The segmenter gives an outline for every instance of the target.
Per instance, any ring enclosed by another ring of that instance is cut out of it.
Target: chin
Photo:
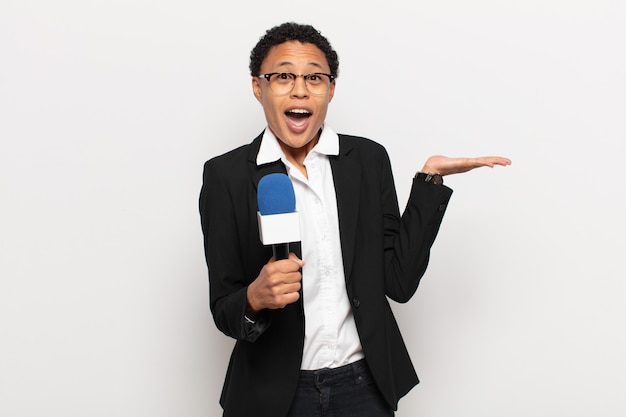
[[[316,135],[308,132],[304,132],[301,134],[295,134],[290,132],[285,138],[285,139],[281,141],[290,147],[297,149],[305,147],[309,144],[316,139]]]
[[[312,140],[303,141],[295,140],[289,140],[287,141],[283,141],[284,144],[289,147],[293,149],[301,149],[306,147],[311,141]]]

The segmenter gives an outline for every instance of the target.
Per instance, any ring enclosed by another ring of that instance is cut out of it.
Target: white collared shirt
[[[273,162],[279,159],[285,164],[288,174],[293,184],[296,197],[296,209],[299,213],[302,250],[302,258],[305,263],[302,272],[302,292],[305,316],[305,338],[301,369],[306,370],[337,367],[354,362],[364,357],[346,289],[341,247],[336,196],[329,155],[339,155],[339,138],[333,130],[324,126],[318,142],[304,160],[308,178],[287,160],[275,136],[270,129],[266,127],[257,158],[257,165]]]

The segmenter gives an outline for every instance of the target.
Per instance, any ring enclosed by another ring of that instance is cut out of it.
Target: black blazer
[[[340,146],[339,155],[330,157],[337,198],[341,243],[347,291],[367,364],[386,402],[396,411],[399,399],[419,382],[387,299],[403,303],[412,297],[427,266],[430,251],[452,192],[449,188],[414,180],[405,212],[400,216],[389,158],[383,146],[367,139],[339,134]],[[262,246],[259,238],[257,220],[257,184],[265,174],[286,171],[281,161],[260,166],[255,165],[261,141],[261,134],[253,142],[205,162],[203,181],[199,204],[209,276],[210,304],[215,323],[222,332],[237,340],[230,361],[220,401],[226,417],[280,417],[287,414],[296,388],[303,348],[305,319],[301,300],[280,310],[266,310],[256,325],[250,325],[243,318],[246,305],[246,289],[272,255],[271,247]]]

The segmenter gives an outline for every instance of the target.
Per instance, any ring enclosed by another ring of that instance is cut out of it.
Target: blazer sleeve
[[[199,200],[199,206],[204,242],[205,254],[209,275],[210,308],[217,328],[231,338],[253,342],[269,327],[270,322],[268,314],[262,314],[253,324],[244,319],[247,302],[247,288],[250,282],[256,278],[243,255],[242,237],[238,231],[238,212],[245,203],[235,193],[243,187],[233,183],[232,169],[225,169],[217,160],[210,160],[204,164],[203,182]]]
[[[403,303],[408,301],[416,291],[420,281],[426,270],[429,260],[431,248],[438,233],[447,205],[452,194],[452,190],[445,186],[435,185],[414,179],[406,207],[400,218],[397,199],[389,157],[385,151],[381,166],[382,201],[384,214],[383,224],[384,228],[385,288],[387,296],[395,301]]]

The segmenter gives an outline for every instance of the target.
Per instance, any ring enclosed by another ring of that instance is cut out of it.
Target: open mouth
[[[310,118],[314,115],[311,111],[304,108],[292,108],[285,112],[287,127],[288,125],[289,129],[295,133],[303,133],[308,127]]]
[[[312,115],[308,110],[302,109],[292,109],[285,112],[286,116],[295,120],[303,120],[308,118],[312,116]]]

